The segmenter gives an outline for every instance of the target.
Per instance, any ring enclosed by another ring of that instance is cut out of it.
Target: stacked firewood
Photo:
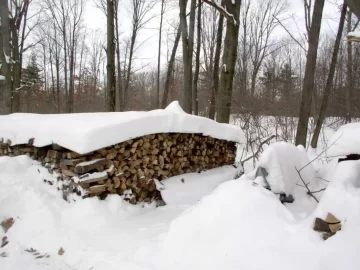
[[[132,203],[149,202],[159,199],[160,195],[156,188],[155,179],[160,181],[172,176],[193,172],[197,172],[226,165],[234,164],[235,160],[236,147],[235,143],[197,134],[169,133],[148,135],[135,139],[130,140],[83,155],[73,152],[56,145],[40,148],[33,147],[31,144],[11,147],[11,142],[0,143],[0,155],[15,156],[25,154],[41,162],[52,171],[59,174],[61,179],[64,183],[63,188],[64,194],[76,193],[81,196],[86,197],[97,196],[104,199],[109,194],[119,194]]]

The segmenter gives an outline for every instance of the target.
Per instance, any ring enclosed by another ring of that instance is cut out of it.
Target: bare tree
[[[106,103],[107,111],[113,112],[116,108],[116,87],[115,66],[115,35],[114,30],[115,32],[114,20],[115,4],[113,0],[107,0],[107,88]]]
[[[223,65],[221,69],[220,89],[216,100],[217,112],[217,121],[224,123],[229,123],[230,117],[232,98],[233,80],[234,78],[238,47],[239,25],[240,21],[240,14],[241,0],[237,1],[227,0],[224,1],[224,8],[223,8],[212,1],[204,0],[207,3],[211,5],[224,15],[227,19],[226,26],[226,31],[224,44],[223,61]]]
[[[333,82],[337,61],[340,44],[341,39],[345,20],[347,7],[346,0],[344,0],[339,23],[338,30],[333,51],[330,67],[323,95],[323,99],[321,105],[320,111],[318,116],[315,130],[312,139],[311,144],[312,148],[316,148],[318,141],[322,125],[326,115],[326,111],[328,104],[329,97],[331,90],[333,86]]]
[[[10,40],[11,40],[10,35],[10,19],[9,21],[10,12],[8,4],[8,0],[0,0],[0,18],[1,22],[0,27],[0,113],[6,114],[11,113],[11,74],[10,76],[11,68],[11,64],[10,66],[11,61]]]
[[[186,12],[187,0],[179,0],[180,12],[180,26],[182,34],[183,63],[184,67],[183,94],[183,107],[185,112],[190,113],[192,112],[192,64],[193,52],[194,38],[195,18],[196,0],[191,0],[190,11],[190,15],[189,30],[188,25],[186,17]]]
[[[133,59],[135,51],[136,40],[139,33],[145,26],[154,16],[148,16],[148,15],[156,4],[156,1],[150,0],[131,0],[132,16],[132,30],[129,47],[129,54],[126,73],[124,92],[124,102],[127,102],[131,76],[132,71]]]
[[[181,30],[180,25],[177,30],[177,32],[172,50],[171,56],[168,65],[167,70],[165,83],[163,97],[161,107],[164,108],[166,107],[168,101],[168,97],[169,91],[171,84],[171,76],[173,72],[176,54],[181,35]]]
[[[353,61],[352,50],[353,52],[352,42],[347,42],[347,77],[346,98],[346,113],[345,120],[346,118],[346,123],[350,123],[351,121],[351,95],[353,88]],[[348,12],[347,30],[347,34],[348,33],[352,31],[352,12],[350,9]]]
[[[161,56],[161,50],[162,32],[163,23],[164,7],[165,9],[164,4],[165,0],[161,0],[161,8],[160,17],[159,36],[158,55],[158,63],[157,78],[157,82],[156,101],[156,108],[160,108],[160,74]]]
[[[308,48],[306,63],[305,73],[303,87],[302,98],[300,106],[299,120],[298,125],[296,137],[296,145],[300,144],[305,146],[306,144],[307,133],[312,101],[312,96],[313,92],[316,63],[320,31],[324,4],[324,0],[315,0],[310,31],[309,33]]]
[[[197,115],[199,114],[198,93],[198,83],[200,66],[200,62],[201,42],[201,28],[202,22],[201,24],[202,0],[198,0],[197,22],[197,43],[195,59],[195,69],[193,85],[193,100],[194,114]]]
[[[213,84],[210,103],[209,116],[210,119],[215,119],[216,102],[216,98],[218,94],[219,90],[219,76],[220,56],[222,44],[223,29],[224,23],[224,15],[220,14],[218,25],[216,40],[216,45],[214,61],[213,74],[212,73],[213,79]]]

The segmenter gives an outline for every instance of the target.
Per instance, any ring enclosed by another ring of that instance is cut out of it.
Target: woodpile
[[[164,180],[169,177],[192,172],[197,172],[226,165],[231,165],[235,163],[236,149],[236,143],[197,134],[171,133],[162,133],[145,136],[127,141],[89,153],[82,155],[56,145],[39,148],[32,146],[33,139],[26,145],[11,146],[11,141],[0,141],[0,155],[15,156],[25,154],[40,162],[52,172],[60,174],[59,180],[64,182],[63,187],[64,199],[73,192],[83,197],[90,197],[97,196],[103,199],[109,194],[118,194],[131,203],[145,202],[149,203],[160,198],[160,194],[153,179]]]

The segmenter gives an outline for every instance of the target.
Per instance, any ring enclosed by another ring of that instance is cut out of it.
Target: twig
[[[325,179],[320,177],[315,177],[326,182],[331,182]]]
[[[260,144],[257,151],[256,152],[256,153],[242,161],[241,160],[241,164],[243,164],[247,161],[255,157],[260,153],[262,146],[270,141],[274,138],[275,138],[275,135],[273,135],[271,136],[262,142]]]
[[[308,187],[308,186],[303,179],[300,173],[300,172],[296,167],[295,165],[295,170],[296,170],[301,180],[305,186],[308,191],[307,194],[314,198],[317,203],[319,203],[318,199],[316,198]]]
[[[326,148],[318,155],[308,163],[304,166],[301,168],[300,168],[299,172],[300,172],[309,165],[317,159],[325,152],[337,142],[342,136],[342,133],[330,146]]]
[[[322,191],[326,190],[326,188],[322,188],[324,189],[321,189],[317,191],[313,191],[311,192],[312,194],[321,192]],[[310,195],[309,192],[308,194]]]

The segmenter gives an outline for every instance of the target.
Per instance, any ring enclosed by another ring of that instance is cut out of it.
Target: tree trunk
[[[359,20],[360,18],[360,1],[356,0],[346,0],[346,1],[348,5],[352,11],[358,18]]]
[[[342,8],[337,35],[336,38],[333,51],[330,67],[328,75],[321,105],[319,115],[317,121],[315,130],[312,139],[311,144],[312,148],[317,148],[317,145],[322,125],[326,116],[326,111],[328,104],[329,97],[332,89],[334,76],[337,63],[337,59],[344,25],[346,15],[347,5],[345,0]]]
[[[352,42],[347,42],[347,77],[346,98],[346,118],[345,116],[346,123],[350,123],[351,121],[351,95],[353,88],[354,83],[353,82],[353,67],[352,46]],[[352,31],[352,26],[351,22],[352,16],[352,12],[350,9],[348,12],[347,33],[348,33]]]
[[[112,112],[116,111],[116,88],[115,65],[115,47],[114,24],[114,0],[107,0],[107,98],[106,103],[107,111]]]
[[[296,145],[302,144],[300,145],[306,146],[306,140],[307,136],[308,124],[310,115],[312,100],[312,96],[314,85],[314,81],[316,65],[318,45],[319,41],[319,37],[324,4],[324,0],[316,0],[314,6],[311,25],[309,36],[307,58],[305,72],[302,95],[302,100],[300,105],[300,109],[299,118],[296,137]]]
[[[224,23],[224,15],[220,14],[217,34],[216,41],[216,45],[214,61],[213,76],[213,86],[211,96],[210,106],[209,113],[209,118],[215,120],[216,99],[219,89],[219,70],[220,56],[222,44],[223,27]]]
[[[8,0],[0,0],[0,17],[1,21],[0,28],[0,60],[2,64],[0,66],[0,74],[4,77],[0,77],[0,114],[7,114],[11,113],[11,67],[10,63],[11,59],[10,42],[10,22],[9,18],[10,14],[8,4]]]
[[[201,21],[202,1],[198,0],[198,4],[197,23],[197,42],[195,66],[194,80],[193,85],[193,100],[194,114],[198,116],[198,82],[200,66],[200,60],[201,40]]]
[[[241,1],[235,1],[233,5],[232,0],[226,0],[225,3],[227,11],[233,15],[233,17],[227,19],[226,35],[225,36],[223,58],[223,67],[221,68],[221,72],[220,87],[217,98],[217,121],[223,123],[229,123],[231,110],[232,97],[233,81],[237,56],[238,42],[239,28],[239,24]],[[236,23],[233,21],[236,20]]]
[[[162,108],[164,109],[166,107],[170,86],[171,75],[173,71],[176,54],[181,35],[181,30],[180,26],[179,26],[172,50],[172,51],[169,63],[168,64],[168,69],[167,71],[165,84],[162,102]]]
[[[20,62],[19,43],[18,34],[16,26],[16,18],[14,18],[10,20],[10,27],[12,35],[11,41],[12,47],[12,62],[13,60],[12,69],[12,91],[11,89],[12,95],[12,112],[19,112],[20,110],[20,75],[21,69]]]
[[[156,105],[155,105],[157,109],[160,108],[160,74],[161,56],[161,49],[162,31],[163,20],[164,6],[164,1],[166,0],[162,0],[161,5],[160,23],[159,34],[158,54],[158,61],[157,80],[156,99]]]
[[[183,107],[184,111],[191,114],[192,112],[192,65],[193,43],[195,22],[195,16],[196,0],[191,0],[190,14],[189,33],[188,35],[188,30],[186,16],[186,8],[187,0],[179,0],[180,12],[180,26],[182,33],[183,60],[184,69],[183,94]]]
[[[124,105],[123,89],[122,88],[123,84],[122,83],[121,69],[120,52],[120,46],[119,27],[118,8],[119,0],[116,0],[115,13],[115,21],[116,41],[116,46],[117,66],[117,83],[118,87],[117,91],[118,95],[117,110],[119,111],[123,111]]]

